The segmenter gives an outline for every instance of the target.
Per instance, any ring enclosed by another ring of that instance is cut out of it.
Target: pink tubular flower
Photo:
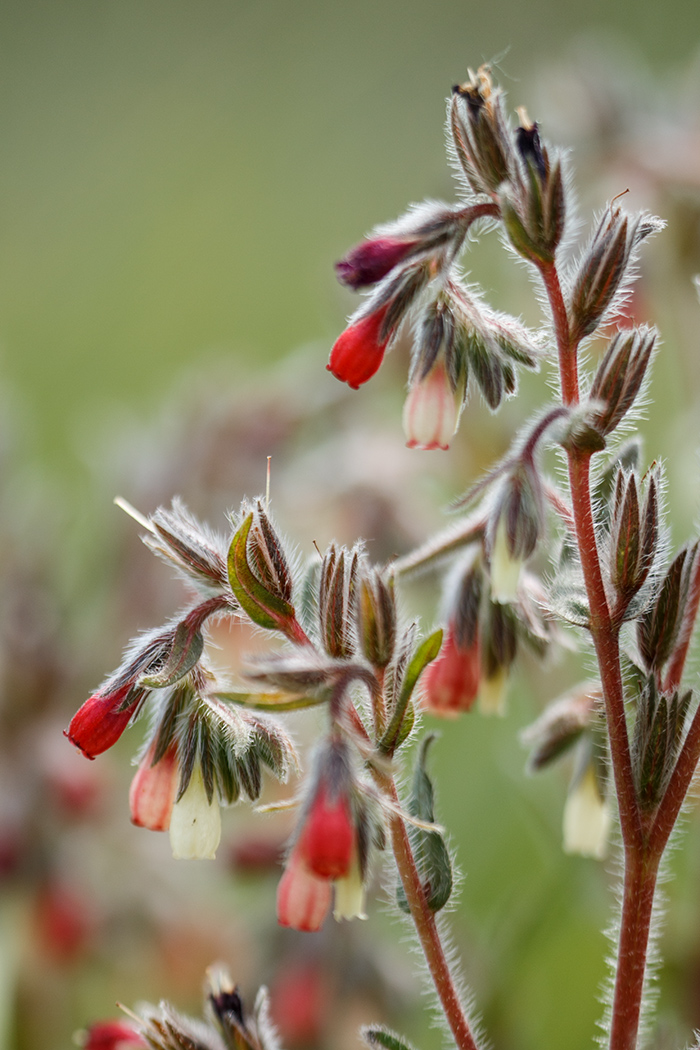
[[[134,1027],[124,1022],[115,1020],[99,1022],[93,1025],[83,1034],[82,1050],[132,1050],[132,1048],[146,1048],[147,1044]]]
[[[403,239],[387,236],[366,240],[352,249],[335,267],[338,278],[341,282],[356,290],[375,284],[388,274],[393,268],[405,259],[420,241],[416,239]]]
[[[328,879],[318,877],[309,872],[300,851],[294,848],[289,858],[277,890],[277,917],[280,925],[307,932],[315,932],[320,929],[331,907],[332,891],[332,882]]]
[[[65,734],[68,738],[86,757],[93,759],[114,745],[125,730],[141,697],[141,692],[137,693],[132,704],[120,711],[121,706],[133,684],[129,683],[112,692],[97,693],[90,697],[79,709],[73,717]]]
[[[478,696],[481,674],[480,641],[477,633],[469,647],[462,648],[458,645],[452,629],[448,629],[440,654],[428,667],[424,674],[424,692],[423,707],[434,714],[449,717],[457,716],[461,712],[470,710]]]
[[[381,336],[381,330],[389,305],[385,305],[350,325],[339,337],[332,348],[327,369],[338,379],[347,383],[353,389],[357,389],[377,372],[382,363],[386,347],[391,333]]]
[[[174,802],[177,791],[179,776],[179,770],[176,747],[171,746],[154,766],[153,761],[156,743],[155,739],[144,756],[132,781],[129,793],[129,802],[132,824],[155,831],[168,831]]]
[[[403,410],[403,424],[408,447],[429,450],[441,449],[446,450],[458,426],[460,411],[460,400],[452,388],[444,364],[439,361],[424,378],[420,379],[411,386]]]

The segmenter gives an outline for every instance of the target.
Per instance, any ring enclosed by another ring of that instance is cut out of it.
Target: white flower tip
[[[214,859],[221,837],[221,823],[219,806],[216,800],[208,800],[202,777],[201,769],[197,766],[182,797],[173,807],[170,823],[170,841],[174,859]]]
[[[593,768],[589,766],[579,781],[568,795],[564,809],[563,830],[563,848],[566,853],[601,859],[605,856],[612,817],[609,805],[601,796]]]
[[[487,716],[495,716],[502,717],[506,715],[506,704],[507,674],[501,670],[490,678],[481,680],[479,688],[478,705],[480,713]]]
[[[507,542],[505,522],[502,517],[498,522],[491,557],[490,567],[491,583],[491,596],[494,601],[500,604],[512,603],[517,600],[522,566],[523,562],[518,558],[514,558],[511,554]]]

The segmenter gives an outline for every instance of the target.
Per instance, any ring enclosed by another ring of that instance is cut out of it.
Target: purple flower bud
[[[335,265],[337,276],[342,283],[356,290],[376,284],[381,280],[397,265],[403,261],[421,242],[420,238],[404,239],[388,236],[380,236],[363,242],[350,250],[346,256]]]

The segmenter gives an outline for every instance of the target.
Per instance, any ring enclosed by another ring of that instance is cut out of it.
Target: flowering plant
[[[266,500],[244,501],[223,538],[196,521],[178,501],[146,518],[127,507],[144,528],[146,545],[177,569],[195,597],[170,623],[133,641],[123,663],[74,716],[66,735],[90,759],[109,748],[145,711],[149,725],[129,798],[134,824],[169,832],[175,857],[214,857],[221,833],[219,806],[260,797],[263,770],[284,781],[301,763],[280,715],[308,707],[324,709],[323,730],[295,801],[299,815],[276,896],[279,923],[303,931],[319,930],[332,908],[336,919],[363,917],[370,874],[382,855],[392,854],[398,877],[395,906],[411,917],[451,1036],[460,1050],[484,1046],[459,985],[438,916],[454,893],[451,847],[437,818],[428,757],[431,734],[420,737],[421,711],[455,718],[477,705],[485,714],[503,713],[510,669],[525,650],[540,658],[561,641],[564,624],[595,654],[596,675],[549,705],[526,735],[534,771],[576,749],[576,771],[564,810],[564,847],[571,852],[604,857],[613,823],[620,822],[622,889],[611,1001],[604,1025],[610,1050],[631,1050],[639,1044],[652,973],[650,949],[660,865],[700,758],[700,710],[683,678],[700,600],[700,542],[691,543],[669,558],[660,497],[662,469],[643,469],[640,443],[619,437],[644,392],[657,341],[654,329],[620,326],[640,246],[664,224],[648,214],[627,214],[616,199],[604,209],[587,244],[572,252],[573,207],[563,158],[545,144],[523,110],[515,129],[486,67],[455,87],[448,109],[449,149],[461,198],[456,206],[430,201],[376,231],[337,265],[339,278],[367,297],[331,350],[328,369],[355,389],[374,377],[387,353],[410,331],[413,346],[403,424],[410,448],[447,449],[469,397],[476,389],[493,412],[517,392],[517,369],[548,368],[556,379],[556,396],[522,427],[506,457],[456,501],[457,523],[399,559],[373,566],[361,542],[349,548],[334,544],[302,566],[279,535]],[[208,1026],[195,1025],[165,1007],[136,1019],[136,1035],[157,1048],[273,1047],[263,995],[250,1019],[227,976],[211,977]],[[491,308],[457,268],[469,238],[494,227],[525,264],[546,305],[543,326],[538,334]],[[241,620],[267,633],[271,648],[245,671],[245,684],[230,682],[211,662],[206,646],[209,622]],[[407,576],[445,565],[441,627],[425,635],[402,615],[399,593]],[[362,1032],[367,1045],[402,1050],[404,1038],[377,1027]],[[565,467],[565,480],[553,481],[542,467],[546,449],[555,449]],[[596,336],[606,343],[597,366],[589,372],[582,352]],[[416,739],[410,791],[399,790],[399,772]]]

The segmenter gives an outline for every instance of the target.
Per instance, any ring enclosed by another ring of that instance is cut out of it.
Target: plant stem
[[[611,1050],[632,1050],[636,1047],[644,988],[647,955],[659,858],[642,858],[637,851],[625,851],[625,870],[621,924],[617,963],[617,972],[611,1022],[610,1044]]]
[[[410,911],[438,997],[458,1050],[479,1050],[473,1035],[451,971],[437,925],[435,915],[428,905],[404,820],[396,814],[392,814],[389,820],[393,852]],[[373,774],[378,785],[397,807],[401,804],[393,777],[375,770]]]
[[[625,713],[618,630],[611,618],[598,551],[590,488],[590,452],[572,447],[567,453],[572,506],[577,542],[590,609],[590,628],[596,651],[604,697],[612,763],[624,848],[624,887],[610,1034],[610,1050],[635,1050],[640,1020],[653,902],[659,861],[663,847],[652,852],[644,832],[634,781]],[[555,264],[542,266],[542,274],[550,304],[556,335],[563,404],[571,405],[579,402],[577,346],[571,335],[568,314]],[[697,740],[700,746],[700,723]]]

